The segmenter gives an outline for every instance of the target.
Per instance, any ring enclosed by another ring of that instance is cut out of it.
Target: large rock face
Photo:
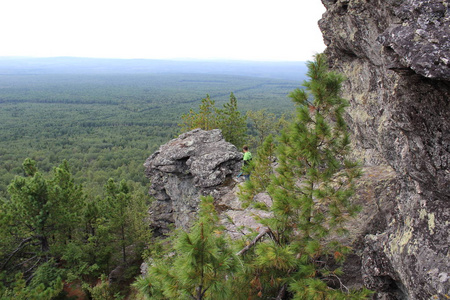
[[[196,217],[201,196],[212,195],[215,200],[215,206],[218,211],[221,222],[230,236],[237,238],[248,231],[240,227],[250,228],[257,230],[262,226],[254,220],[253,216],[266,217],[268,212],[250,208],[244,209],[236,195],[243,178],[236,179],[242,167],[242,153],[237,150],[235,146],[225,141],[220,130],[207,131],[196,129],[185,133],[163,145],[145,161],[146,176],[151,180],[151,186],[149,192],[155,199],[149,210],[149,221],[151,226],[156,234],[167,234],[173,227],[186,229]],[[254,200],[263,202],[269,205],[270,200],[267,195],[261,194]]]
[[[366,165],[389,165],[395,170],[398,190],[390,199],[391,210],[385,216],[387,226],[381,231],[368,232],[360,249],[363,254],[362,275],[367,286],[377,291],[376,299],[444,299],[450,295],[450,173],[449,169],[450,155],[450,2],[443,0],[321,0],[327,10],[319,24],[323,33],[331,66],[347,77],[344,97],[350,100],[351,104],[348,115],[348,120],[356,140],[356,149]]]
[[[151,180],[150,194],[156,199],[150,209],[150,222],[155,231],[161,233],[167,232],[173,223],[176,227],[187,227],[196,214],[201,196],[211,195],[218,199],[230,192],[234,187],[232,177],[238,175],[242,162],[242,155],[235,146],[225,141],[220,130],[207,131],[197,129],[185,133],[163,145],[145,161],[146,176]]]

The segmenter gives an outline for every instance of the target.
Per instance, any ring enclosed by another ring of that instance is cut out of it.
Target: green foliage
[[[138,249],[143,249],[145,241],[149,238],[149,231],[143,221],[146,216],[147,207],[143,197],[134,197],[127,183],[123,180],[117,185],[111,177],[105,185],[105,191],[106,197],[101,201],[104,208],[103,216],[105,220],[104,226],[106,226],[108,231],[112,238],[111,242],[120,247],[120,251],[122,255],[123,264],[127,262],[127,247],[133,245]]]
[[[213,203],[213,198],[209,196],[202,199],[198,219],[191,228],[190,232],[180,231],[177,235],[172,248],[160,258],[152,258],[147,277],[138,279],[135,285],[147,299],[232,299],[240,299],[235,295],[231,294],[235,274],[238,270],[239,263],[230,246],[230,241],[225,235],[222,228],[217,225],[218,219]]]
[[[98,283],[94,286],[85,285],[85,289],[89,292],[90,298],[90,299],[95,300],[120,300],[126,298],[119,293],[120,292],[116,292],[114,288],[109,284],[107,276],[103,275],[102,275]]]
[[[297,89],[291,95],[297,106],[297,118],[282,132],[277,146],[270,134],[259,149],[250,181],[246,182],[240,192],[240,196],[249,204],[255,194],[266,190],[272,198],[271,217],[259,220],[266,227],[259,232],[233,242],[224,238],[221,228],[217,226],[217,216],[213,208],[213,201],[211,197],[203,199],[199,217],[189,232],[180,231],[162,256],[153,255],[149,262],[148,276],[138,279],[135,285],[148,299],[232,299],[303,299],[366,299],[370,294],[368,290],[349,291],[338,278],[343,274],[340,265],[351,249],[333,239],[345,231],[344,221],[356,213],[357,208],[348,201],[353,192],[353,180],[361,175],[358,165],[347,158],[350,153],[349,138],[342,115],[347,104],[340,96],[340,85],[344,79],[335,73],[329,72],[324,55],[317,55],[315,62],[309,63],[310,81],[304,83],[306,90]],[[278,167],[273,173],[275,149],[277,149]],[[231,249],[236,248],[241,250],[235,254]]]
[[[268,299],[278,295],[279,299],[350,299],[350,295],[355,299],[362,299],[368,296],[368,291],[350,292],[341,286],[341,289],[333,289],[326,283],[340,274],[339,268],[332,269],[331,266],[341,263],[349,249],[331,238],[345,231],[344,222],[358,210],[348,199],[353,194],[353,180],[362,174],[357,164],[347,159],[350,152],[350,141],[343,115],[348,102],[340,97],[340,88],[344,78],[337,74],[329,71],[324,54],[318,54],[314,62],[308,63],[310,80],[304,83],[306,90],[297,89],[289,95],[297,105],[297,115],[295,121],[285,129],[279,139],[277,172],[272,176],[267,189],[273,201],[271,209],[273,217],[261,220],[270,230],[272,241],[256,244],[254,251],[255,267],[253,271],[259,284],[254,288],[261,296]],[[259,190],[255,181],[249,190],[246,185],[243,194]]]
[[[5,278],[5,272],[0,275],[0,298],[3,300],[17,300],[40,299],[51,299],[59,295],[63,288],[63,284],[61,280],[56,280],[52,282],[50,286],[46,286],[42,283],[37,285],[31,285],[27,286],[26,281],[23,277],[21,273],[17,273],[13,279],[9,278]],[[7,279],[7,285],[4,285],[5,279]]]
[[[136,270],[132,263],[137,264],[150,234],[143,221],[148,207],[144,190],[139,184],[122,181],[117,185],[111,178],[105,186],[105,197],[92,201],[86,197],[81,186],[76,184],[66,161],[54,169],[51,177],[47,178],[38,171],[33,160],[27,159],[24,163],[26,177],[16,176],[9,186],[10,198],[2,200],[0,210],[0,242],[1,270],[10,277],[20,273],[26,283],[26,288],[29,293],[51,293],[62,279],[68,280],[91,279],[111,271],[112,268],[126,261],[129,270]],[[13,293],[16,286],[22,286],[23,282],[19,280],[6,283],[5,293]],[[115,253],[120,253],[120,257],[116,257]],[[128,247],[133,248],[128,252]]]
[[[37,163],[29,158],[26,158],[22,166],[26,175],[29,176],[34,176],[37,171],[36,164]]]
[[[183,123],[179,124],[182,129],[182,132],[186,132],[196,128],[200,128],[206,130],[216,129],[218,122],[218,111],[215,105],[215,101],[211,99],[207,93],[206,98],[201,99],[201,103],[199,106],[199,111],[198,113],[191,109],[188,114],[185,114],[181,116]]]
[[[111,177],[105,185],[106,197],[104,200],[107,208],[105,217],[110,221],[109,224],[111,233],[117,235],[115,240],[121,249],[123,262],[126,262],[126,247],[132,243],[126,238],[130,236],[130,229],[128,225],[128,217],[130,212],[126,209],[130,206],[130,198],[129,189],[125,181],[123,179],[117,186]]]
[[[50,259],[50,260],[40,265],[34,273],[29,285],[29,287],[35,289],[39,287],[39,286],[43,286],[47,288],[60,285],[62,280],[61,279],[63,276],[63,270],[57,267],[54,259]]]
[[[224,139],[239,148],[243,145],[246,139],[246,133],[247,129],[246,120],[246,116],[242,116],[237,107],[237,100],[233,93],[231,92],[229,102],[224,104],[222,109],[216,108],[215,101],[211,99],[209,95],[202,99],[198,113],[191,109],[190,109],[189,113],[181,115],[183,122],[179,125],[182,129],[183,133],[196,128],[200,128],[204,130],[221,129]]]
[[[0,268],[4,270],[11,269],[17,271],[23,269],[27,275],[40,265],[48,261],[52,257],[61,255],[60,248],[73,239],[75,234],[75,228],[80,220],[78,212],[83,202],[84,196],[80,186],[75,185],[66,161],[54,170],[52,178],[46,179],[35,167],[35,161],[26,159],[24,165],[28,177],[22,177],[16,176],[8,188],[11,198],[1,203],[0,212],[1,225],[7,228],[7,232],[1,232],[13,236],[5,241],[11,244],[2,244],[2,256],[8,257]]]
[[[143,173],[142,162],[157,148],[175,135],[181,112],[186,111],[208,90],[223,108],[224,121],[229,116],[228,125],[240,120],[234,95],[228,97],[230,89],[244,99],[239,104],[244,111],[253,107],[270,108],[271,112],[280,114],[292,106],[288,101],[282,103],[286,93],[295,84],[291,81],[230,76],[200,75],[161,74],[121,75],[15,75],[1,76],[3,87],[0,91],[2,102],[0,110],[0,157],[2,161],[0,172],[0,270],[5,270],[9,279],[22,270],[24,279],[5,281],[2,291],[23,290],[21,295],[31,295],[28,299],[47,299],[47,296],[35,296],[42,292],[50,294],[59,289],[50,288],[52,280],[44,286],[39,283],[53,272],[65,280],[81,279],[88,281],[98,277],[124,261],[134,263],[133,258],[139,256],[149,238],[149,232],[142,221],[149,205],[145,186],[148,182]],[[24,283],[36,282],[32,289]],[[65,159],[61,166],[53,167]],[[238,127],[230,133],[239,132]],[[58,268],[53,269],[56,260]]]
[[[33,75],[22,75],[18,74],[0,75],[2,104],[0,108],[0,157],[2,164],[0,171],[0,196],[8,197],[7,186],[13,179],[15,175],[23,175],[22,162],[28,157],[37,162],[40,171],[45,174],[52,171],[53,166],[66,159],[71,166],[76,183],[82,183],[87,194],[93,198],[103,193],[103,186],[109,178],[131,180],[145,186],[147,182],[143,171],[142,162],[162,144],[173,138],[179,130],[180,116],[191,108],[208,91],[219,108],[228,101],[231,90],[239,99],[239,107],[242,112],[256,107],[267,108],[278,116],[294,106],[286,99],[286,95],[295,85],[295,81],[260,78],[205,74],[62,74],[54,75],[33,73]]]
[[[6,85],[0,92],[3,103],[1,109],[0,155],[3,167],[0,171],[0,254],[1,261],[0,298],[5,299],[50,299],[62,292],[62,279],[81,279],[89,281],[111,271],[117,265],[135,263],[151,236],[143,221],[148,205],[144,186],[147,180],[142,175],[142,163],[149,154],[175,134],[180,112],[188,110],[206,89],[224,107],[218,110],[209,94],[202,102],[197,113],[191,110],[184,118],[185,130],[197,127],[221,128],[225,138],[240,148],[245,141],[246,117],[250,119],[250,134],[256,136],[250,143],[253,149],[258,147],[250,181],[246,182],[242,191],[249,204],[255,194],[267,189],[273,200],[272,217],[261,221],[267,226],[269,239],[252,242],[257,233],[237,241],[230,241],[221,228],[211,197],[202,199],[199,217],[189,231],[178,231],[172,243],[168,240],[152,246],[148,276],[138,279],[135,285],[143,298],[158,299],[362,299],[370,293],[366,290],[351,291],[331,285],[343,272],[338,266],[350,250],[330,237],[345,232],[344,221],[358,210],[348,202],[353,190],[352,181],[360,175],[357,164],[347,159],[350,141],[343,115],[347,102],[339,96],[342,76],[328,71],[324,55],[318,55],[315,62],[309,63],[309,81],[304,83],[306,90],[297,89],[290,94],[297,107],[296,119],[281,135],[277,144],[279,165],[276,173],[271,172],[276,143],[270,134],[277,135],[286,123],[284,117],[277,119],[288,107],[278,95],[291,88],[291,83],[250,78],[216,77],[196,75],[187,80],[179,75],[99,76],[1,76]],[[110,286],[103,275],[102,283],[94,287],[85,284],[93,299],[119,299],[123,296]],[[238,111],[236,96],[224,93],[224,85],[245,100],[239,104],[244,111],[257,106],[261,110],[243,115]],[[68,160],[52,170],[56,161]],[[245,253],[236,255],[244,246],[249,246]],[[25,159],[21,169],[18,162]],[[72,175],[69,165],[74,167]]]
[[[223,109],[218,111],[218,122],[217,126],[221,129],[225,140],[235,145],[238,149],[242,147],[246,141],[246,137],[247,127],[246,121],[247,117],[241,114],[237,107],[237,100],[233,93],[231,93],[229,102],[224,104]]]
[[[71,269],[75,278],[85,275],[97,277],[104,273],[110,272],[112,267],[123,264],[128,268],[132,269],[134,263],[140,260],[140,255],[143,251],[147,241],[150,239],[151,233],[144,221],[148,207],[147,197],[145,193],[145,189],[138,184],[128,183],[123,180],[117,184],[113,179],[109,179],[104,188],[104,197],[97,196],[94,200],[87,199],[82,213],[83,217],[83,243],[80,248],[68,245],[65,250],[64,259],[78,267]]]
[[[238,193],[239,198],[244,202],[244,206],[251,204],[253,197],[257,194],[266,190],[270,182],[271,177],[273,174],[273,164],[275,160],[275,156],[276,146],[273,136],[269,135],[265,140],[262,145],[257,151],[257,155],[255,159],[251,162],[250,166],[251,170],[251,175],[250,180],[245,181],[245,183],[241,187]],[[257,208],[266,208],[260,206]]]
[[[253,111],[251,110],[247,111],[247,117],[250,122],[249,126],[250,134],[250,139],[248,143],[251,147],[251,148],[256,149],[262,146],[264,141],[269,135],[278,136],[284,127],[288,126],[290,117],[284,114],[280,117],[266,109],[262,109],[257,111]]]

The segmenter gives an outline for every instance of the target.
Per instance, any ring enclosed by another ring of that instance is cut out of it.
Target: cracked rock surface
[[[255,229],[259,227],[252,216],[265,214],[267,213],[253,209],[243,209],[239,200],[236,195],[240,181],[236,179],[241,169],[242,163],[242,153],[233,145],[224,140],[221,131],[217,129],[208,131],[195,129],[189,132],[185,133],[163,145],[147,159],[144,165],[146,169],[146,175],[150,180],[151,184],[149,194],[155,198],[149,210],[149,221],[151,226],[156,234],[167,234],[173,227],[186,229],[196,217],[201,196],[212,195],[215,200],[215,205],[222,223],[232,237],[237,237],[244,232],[239,227],[244,226]]]
[[[449,1],[427,0],[321,0],[327,9],[319,23],[327,47],[326,52],[333,68],[347,77],[343,97],[350,101],[347,119],[355,140],[356,156],[362,160],[366,166],[390,166],[396,174],[396,189],[387,201],[390,208],[385,216],[385,227],[380,231],[367,233],[358,250],[363,255],[361,272],[366,285],[377,292],[373,299],[444,299],[450,295],[450,170],[450,5]]]

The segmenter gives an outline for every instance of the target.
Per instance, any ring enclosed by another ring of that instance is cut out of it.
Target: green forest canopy
[[[0,75],[0,158],[3,166],[0,170],[0,196],[6,196],[6,187],[16,175],[22,174],[21,164],[25,158],[29,157],[37,161],[38,169],[45,173],[66,159],[71,167],[77,183],[82,183],[93,195],[101,193],[102,187],[110,177],[119,180],[126,179],[146,185],[142,164],[148,156],[161,145],[177,135],[179,131],[178,125],[181,115],[198,106],[207,93],[220,105],[227,102],[231,91],[235,94],[241,111],[266,109],[278,115],[290,110],[294,107],[287,97],[288,93],[301,84],[297,81],[256,77],[202,74],[109,74],[16,74]]]
[[[269,180],[267,190],[275,203],[271,209],[273,216],[261,221],[271,239],[258,243],[243,239],[235,245],[229,246],[213,212],[212,198],[203,200],[204,211],[190,233],[181,232],[175,248],[181,255],[161,255],[163,269],[152,267],[148,270],[164,276],[141,278],[135,286],[143,293],[158,299],[184,298],[205,299],[207,293],[229,299],[220,283],[226,283],[229,293],[246,300],[250,296],[283,299],[364,299],[371,293],[367,290],[353,291],[328,281],[342,274],[340,268],[329,269],[323,258],[332,259],[331,266],[341,261],[349,248],[325,239],[332,232],[341,230],[343,211],[351,215],[354,211],[347,199],[352,195],[351,181],[359,174],[358,166],[346,160],[340,161],[351,148],[342,115],[346,102],[338,96],[343,78],[333,73],[327,73],[325,60],[318,60],[317,65],[309,63],[311,81],[304,84],[313,96],[315,102],[309,102],[310,94],[297,88],[300,84],[293,81],[220,75],[184,74],[106,74],[98,75],[65,74],[30,74],[0,75],[0,119],[3,130],[0,134],[0,157],[5,167],[0,174],[0,197],[12,197],[2,201],[2,256],[6,258],[0,276],[0,292],[5,299],[51,297],[61,290],[61,277],[84,280],[89,284],[83,288],[95,299],[103,299],[103,291],[112,296],[115,292],[108,284],[91,287],[92,280],[110,272],[118,263],[132,264],[123,278],[128,279],[137,274],[140,257],[150,234],[142,221],[148,204],[143,192],[147,183],[143,177],[142,162],[160,145],[179,133],[180,116],[199,104],[201,98],[208,93],[219,105],[236,96],[242,111],[269,111],[279,116],[294,107],[285,97],[292,90],[291,96],[298,105],[296,121],[284,131],[280,138],[278,175]],[[28,282],[19,277],[10,278],[8,272],[20,266]],[[300,176],[306,177],[300,187],[295,184]],[[153,250],[158,252],[163,245],[152,245]],[[333,184],[336,173],[341,184]],[[291,234],[299,229],[303,233],[298,235]],[[236,245],[242,250],[234,255]],[[245,251],[245,257],[234,259]],[[9,182],[9,196],[5,191]],[[64,162],[49,172],[60,161]],[[173,263],[175,270],[167,268]],[[135,251],[127,251],[133,245]],[[248,294],[240,293],[248,289]]]

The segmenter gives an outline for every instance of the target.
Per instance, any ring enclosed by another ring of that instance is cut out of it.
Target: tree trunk
[[[126,254],[125,237],[125,230],[124,226],[121,226],[122,243],[122,250],[123,258],[123,262],[126,263]]]
[[[45,259],[45,261],[47,261],[47,257],[50,249],[49,250],[49,245],[48,238],[45,236],[38,236],[37,238],[39,241],[41,246],[41,250],[44,255]]]

